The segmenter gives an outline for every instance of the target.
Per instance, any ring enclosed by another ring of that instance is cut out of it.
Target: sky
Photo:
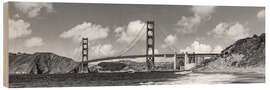
[[[69,57],[77,61],[81,61],[81,37],[88,37],[89,41],[89,59],[112,56],[117,56],[130,47],[130,44],[135,38],[137,41],[130,51],[123,55],[132,55],[145,54],[146,43],[145,39],[146,23],[144,22],[151,20],[155,22],[155,53],[180,53],[184,52],[207,53],[218,53],[225,48],[232,44],[237,40],[244,38],[253,36],[255,34],[259,35],[265,32],[265,7],[259,7],[215,6],[202,6],[180,5],[148,5],[106,4],[52,3],[39,3],[17,2],[10,2],[9,5],[9,52],[17,53],[18,52],[26,53],[45,52],[51,52],[61,56]],[[170,47],[176,47],[173,49]]]

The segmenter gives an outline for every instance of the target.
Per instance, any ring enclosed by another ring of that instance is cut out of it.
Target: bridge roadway
[[[146,55],[128,55],[126,56],[122,56],[108,57],[100,58],[96,59],[92,59],[87,61],[81,62],[84,63],[89,63],[93,62],[106,61],[116,59],[132,58],[134,58],[146,57]],[[195,57],[209,57],[218,56],[221,54],[219,53],[196,53],[194,54],[190,53],[187,55],[195,55]],[[175,54],[155,54],[155,57],[174,57]],[[177,56],[182,57],[184,57],[184,54],[177,54]]]

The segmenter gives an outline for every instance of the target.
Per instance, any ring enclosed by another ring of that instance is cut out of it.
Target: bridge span
[[[169,45],[168,47],[172,53],[173,54],[156,54],[155,51],[155,37],[159,34],[155,34],[155,26],[154,21],[147,21],[146,24],[144,24],[138,32],[135,39],[133,39],[128,45],[127,43],[127,47],[120,51],[118,55],[113,56],[109,57],[105,57],[94,59],[88,59],[88,49],[89,51],[88,44],[88,38],[83,38],[81,44],[82,42],[82,56],[81,69],[78,70],[83,73],[87,73],[88,63],[95,62],[105,61],[109,61],[117,59],[121,59],[140,58],[145,58],[147,69],[149,71],[154,71],[155,69],[155,57],[175,57],[174,60],[174,70],[186,70],[191,68],[189,67],[193,67],[197,64],[203,61],[204,61],[205,57],[213,57],[220,56],[220,53],[186,53],[176,54],[177,52],[175,51],[180,51],[173,45]],[[146,53],[141,55],[127,55],[126,53],[130,51],[138,42],[138,41],[142,39],[141,37],[144,37],[141,35],[146,35]],[[160,30],[162,36],[163,35],[164,37],[168,36],[163,32],[165,30]],[[163,42],[163,39],[156,39],[159,40]],[[146,32],[142,32],[144,31],[145,28],[146,30]],[[181,69],[181,67],[184,67],[184,69]]]
[[[115,59],[119,59],[130,58],[137,58],[146,57],[146,55],[127,55],[125,56],[118,56],[106,57],[102,58],[92,59],[82,62],[83,63],[100,62],[98,61],[107,61]],[[191,53],[188,55],[191,55],[197,57],[213,57],[218,56],[221,54],[219,53],[197,53],[193,54]],[[173,57],[176,55],[174,54],[156,54],[153,56],[158,57]],[[176,54],[178,58],[179,57],[183,57],[186,55],[182,53],[183,54]]]

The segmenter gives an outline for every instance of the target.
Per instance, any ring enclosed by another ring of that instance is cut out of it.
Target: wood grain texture
[[[3,35],[4,33],[3,38],[3,45],[4,43],[3,48],[3,65],[4,63],[3,68],[4,69],[3,72],[4,70],[3,75],[4,73],[3,78],[3,83],[5,87],[9,87],[9,78],[8,71],[9,73],[8,68],[9,70],[8,65],[8,61],[9,63],[8,58],[8,2],[6,2],[5,4],[4,2],[4,7],[2,8],[4,8],[3,12],[4,16],[3,14],[3,21],[4,19],[3,24],[4,24],[3,31]]]

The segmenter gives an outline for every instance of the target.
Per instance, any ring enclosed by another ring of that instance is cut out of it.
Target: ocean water
[[[265,83],[265,75],[263,74],[251,73],[191,73],[183,75],[167,76],[163,76],[159,78],[132,78],[135,77],[144,77],[139,75],[137,76],[127,77],[124,75],[114,75],[107,77],[109,75],[89,76],[85,75],[83,76],[79,76],[69,75],[65,76],[61,75],[51,76],[42,75],[44,76],[28,76],[26,75],[19,78],[14,79],[14,76],[13,77],[10,81],[10,87],[16,88],[25,87],[70,87],[91,86],[130,86],[151,85],[172,85],[193,84],[220,84],[241,83]],[[158,75],[153,74],[153,75],[158,76]]]
[[[180,76],[174,79],[168,79],[165,81],[163,81],[140,83],[142,85],[173,85],[190,84],[221,84],[238,83],[263,83],[265,82],[265,78],[264,75],[260,74],[252,73],[237,73],[239,74],[235,73],[215,73],[191,73],[184,76]]]

